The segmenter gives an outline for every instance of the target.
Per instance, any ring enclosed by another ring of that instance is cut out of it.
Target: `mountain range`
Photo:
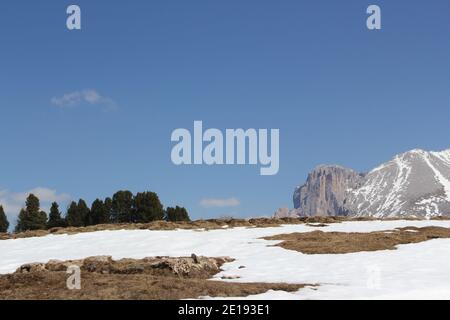
[[[354,170],[335,165],[322,165],[315,168],[309,175],[305,183],[295,189],[293,198],[294,210],[279,209],[275,215],[276,217],[295,216],[346,216],[383,218],[396,217],[410,217],[427,218],[450,215],[450,149],[439,152],[431,152],[419,149],[415,149],[398,155],[367,173],[359,173]]]

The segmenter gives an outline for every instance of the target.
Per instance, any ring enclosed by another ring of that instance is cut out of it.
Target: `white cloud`
[[[81,105],[85,103],[101,107],[103,110],[110,111],[117,109],[117,105],[115,101],[110,98],[103,96],[95,90],[88,89],[86,90],[78,91],[67,93],[62,96],[58,97],[54,97],[51,99],[51,103],[56,106],[63,108],[71,107],[75,107]]]
[[[0,190],[0,203],[3,207],[10,223],[10,228],[14,227],[19,213],[21,209],[25,206],[25,202],[28,195],[32,193],[37,196],[40,200],[41,205],[41,209],[48,212],[50,206],[52,202],[57,202],[61,205],[66,203],[71,200],[71,196],[65,193],[57,193],[56,190],[51,189],[43,187],[37,187],[25,192],[12,192],[8,190]]]
[[[200,206],[201,206],[205,208],[211,208],[216,207],[220,208],[227,207],[235,207],[240,205],[240,201],[236,198],[221,199],[205,198],[200,201]]]

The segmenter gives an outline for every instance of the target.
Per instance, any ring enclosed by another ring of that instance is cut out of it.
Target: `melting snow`
[[[246,297],[252,299],[374,299],[407,298],[450,298],[450,239],[438,239],[416,244],[400,245],[397,250],[392,250],[332,255],[308,255],[272,246],[280,241],[267,241],[259,238],[284,233],[313,231],[318,228],[301,225],[287,225],[273,228],[240,228],[202,232],[190,230],[164,231],[133,230],[113,231],[105,231],[72,235],[51,235],[44,237],[0,241],[0,273],[10,273],[23,264],[33,262],[46,262],[51,259],[67,260],[99,255],[112,255],[114,259],[127,258],[142,258],[150,256],[189,256],[193,253],[206,256],[230,256],[237,260],[223,266],[224,271],[215,276],[218,280],[223,276],[237,276],[241,278],[224,281],[243,282],[277,282],[319,284],[318,288],[307,288],[294,293],[270,291],[261,295]],[[364,232],[381,231],[410,226],[423,227],[432,225],[437,226],[450,227],[450,221],[370,221],[366,222],[346,222],[321,228],[322,231]],[[240,269],[243,264],[246,268]]]

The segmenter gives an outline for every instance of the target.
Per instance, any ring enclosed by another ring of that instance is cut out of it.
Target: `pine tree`
[[[107,216],[106,223],[111,223],[112,221],[112,199],[108,197],[107,197],[104,202],[105,212],[106,210]]]
[[[67,211],[66,220],[68,226],[73,227],[80,227],[87,226],[92,224],[91,219],[90,210],[84,200],[80,199],[77,203],[72,201]]]
[[[164,213],[163,206],[161,203],[157,194],[153,192],[146,192],[142,193],[137,193],[134,198],[133,205],[135,221],[144,223],[152,221],[163,220],[164,218]]]
[[[84,226],[87,226],[92,225],[92,218],[90,214],[90,210],[86,203],[83,199],[80,199],[77,204],[79,215],[81,216],[83,223]]]
[[[47,223],[47,217],[46,213],[40,210],[40,203],[38,198],[35,195],[31,194],[27,197],[25,209],[21,210],[18,218],[18,222],[16,228],[16,232],[21,232],[29,230],[35,230],[46,229]]]
[[[3,206],[0,205],[0,233],[5,233],[7,232],[9,227],[9,223],[7,219],[6,215],[4,211]]]
[[[112,221],[116,223],[121,223],[134,222],[133,211],[133,194],[129,191],[119,191],[113,195],[112,202],[112,211],[111,213]]]
[[[95,225],[108,223],[109,219],[109,214],[106,206],[104,202],[99,199],[97,199],[92,203],[91,210],[92,224]]]
[[[24,208],[22,208],[19,213],[17,223],[15,228],[15,232],[21,232],[27,230],[28,226],[28,221],[30,220],[29,216],[27,212]]]
[[[50,209],[49,218],[47,225],[48,229],[59,227],[63,227],[65,226],[65,222],[63,218],[61,216],[61,212],[60,212],[58,204],[55,202],[53,202]]]
[[[37,225],[39,226],[38,229],[41,230],[47,229],[47,225],[48,219],[47,213],[44,211],[40,211],[38,215]]]
[[[66,222],[69,227],[80,227],[84,225],[84,222],[83,217],[81,217],[78,210],[78,206],[76,202],[72,201],[68,208],[66,218]]]
[[[183,207],[176,206],[175,208],[168,207],[166,211],[166,219],[169,221],[174,221],[172,222],[181,221],[190,221],[190,218],[188,213],[186,209]]]

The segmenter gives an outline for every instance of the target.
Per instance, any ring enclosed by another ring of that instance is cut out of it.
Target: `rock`
[[[45,266],[46,270],[56,272],[61,271],[63,272],[67,271],[68,267],[75,265],[81,267],[83,263],[83,260],[62,261],[56,260],[50,260]]]
[[[300,216],[299,210],[296,209],[280,208],[274,213],[273,218],[276,219],[297,218],[301,217]]]
[[[347,190],[357,187],[364,177],[355,171],[338,166],[332,166],[319,166],[309,174],[306,182],[302,187],[297,187],[294,193],[294,207],[298,216],[345,216],[349,213],[344,206],[347,193]]]
[[[84,259],[83,263],[82,268],[90,272],[94,272],[109,273],[111,270],[111,266],[113,261],[111,256],[98,256],[94,257],[91,257]]]
[[[105,256],[91,257],[80,260],[71,260],[65,261],[51,260],[47,263],[36,263],[26,264],[17,269],[16,273],[30,273],[46,271],[51,272],[66,272],[68,267],[74,265],[80,266],[83,271],[87,272],[107,274],[152,274],[159,275],[163,274],[184,277],[194,277],[207,278],[219,272],[221,266],[225,263],[234,261],[232,258],[226,257],[210,258],[198,256],[194,254],[190,257],[173,258],[171,257],[161,257],[147,258],[139,260],[131,259],[125,259],[114,261],[111,256]]]
[[[228,276],[222,276],[221,279],[226,280],[230,280],[239,279],[242,277],[235,275],[232,275]]]
[[[273,217],[278,219],[283,218],[291,217],[290,216],[290,209],[285,207],[286,208],[280,208],[274,213]]]
[[[84,263],[110,263],[113,261],[111,256],[96,256],[92,257],[89,257],[85,259],[84,258]]]
[[[195,255],[194,252],[191,256],[192,260],[193,258],[194,263],[198,264],[199,262],[197,255]]]
[[[16,273],[33,273],[47,271],[44,263],[29,263],[31,264],[27,264],[23,265],[16,270]]]
[[[187,276],[193,273],[203,272],[205,270],[211,270],[218,271],[219,267],[217,265],[215,261],[204,258],[195,257],[197,259],[192,259],[181,258],[177,259],[169,258],[165,260],[167,267],[173,271],[173,273],[179,276]]]

